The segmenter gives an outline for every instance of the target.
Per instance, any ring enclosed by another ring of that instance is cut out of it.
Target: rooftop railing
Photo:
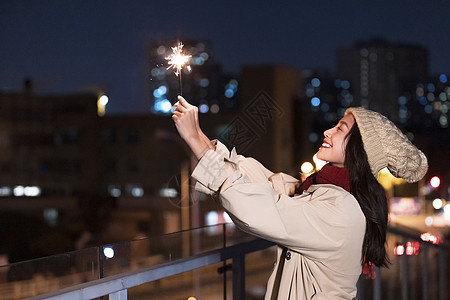
[[[0,267],[0,299],[108,299],[117,300],[134,299],[263,299],[267,280],[272,270],[276,255],[274,243],[252,237],[236,229],[233,224],[222,224],[216,226],[206,227],[114,244],[104,245],[58,255],[23,262]],[[382,268],[364,269],[359,281],[357,299],[427,299],[448,300],[450,283],[448,255],[450,248],[444,245],[436,245],[421,240],[418,234],[408,232],[403,229],[390,227],[388,235],[389,254],[392,265],[389,269]],[[403,244],[403,254],[398,251]],[[399,255],[394,254],[394,247]]]

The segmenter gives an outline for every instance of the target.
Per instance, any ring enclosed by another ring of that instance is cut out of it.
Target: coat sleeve
[[[326,201],[310,201],[311,197],[307,194],[299,197],[292,197],[288,195],[292,185],[298,181],[288,175],[276,176],[256,160],[237,155],[234,149],[230,154],[222,144],[218,143],[216,151],[209,150],[199,162],[192,175],[197,181],[197,189],[210,194],[218,194],[221,203],[224,208],[231,216],[233,220],[242,230],[262,238],[302,251],[310,252],[315,256],[324,256],[326,251],[339,247],[342,237],[335,233],[340,230],[336,220],[328,217],[337,213],[335,207],[327,197],[321,197]]]

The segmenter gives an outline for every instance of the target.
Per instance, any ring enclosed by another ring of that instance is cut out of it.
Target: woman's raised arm
[[[198,108],[188,103],[182,96],[178,96],[178,103],[174,105],[176,107],[172,117],[175,123],[177,130],[181,137],[188,145],[196,157],[197,159],[201,159],[204,154],[210,149],[215,149],[211,142],[202,131],[200,128],[198,118]]]

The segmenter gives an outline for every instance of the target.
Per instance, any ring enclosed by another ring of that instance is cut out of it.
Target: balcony
[[[22,262],[0,267],[0,299],[110,299],[116,300],[133,299],[263,299],[267,280],[275,260],[275,245],[270,242],[252,237],[236,229],[233,224],[223,224],[206,227],[114,244],[105,245],[38,259]],[[418,234],[410,233],[402,229],[390,227],[388,235],[389,254],[392,264],[389,269],[364,269],[359,281],[357,299],[436,299],[441,300],[448,299],[450,282],[449,269],[450,246],[438,245],[423,241]]]

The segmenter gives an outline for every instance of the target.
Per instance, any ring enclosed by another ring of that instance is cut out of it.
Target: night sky
[[[336,48],[351,46],[356,41],[378,36],[395,43],[402,42],[425,46],[429,51],[431,74],[450,73],[450,1],[446,0],[314,0],[264,1],[231,0],[225,1],[203,0],[198,1],[104,0],[0,0],[0,90],[10,92],[20,90],[25,76],[33,79],[36,93],[69,93],[104,89],[109,97],[108,113],[149,113],[146,82],[151,79],[147,53],[150,42],[171,39],[205,39],[212,42],[214,49],[214,59],[230,72],[239,72],[241,65],[267,63],[279,63],[303,69],[316,68],[334,70],[334,56]]]

